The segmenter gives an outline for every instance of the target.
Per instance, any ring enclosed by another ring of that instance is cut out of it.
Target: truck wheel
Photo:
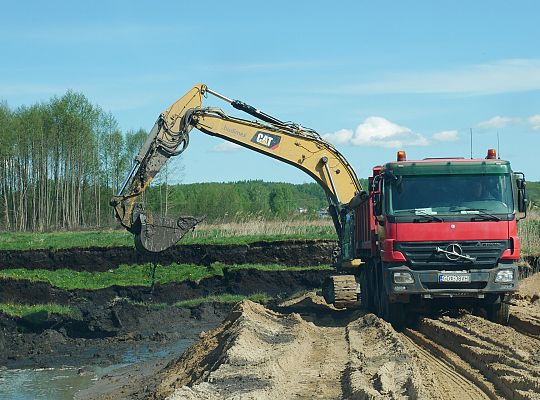
[[[489,305],[485,307],[487,315],[488,320],[503,325],[508,325],[509,317],[509,304],[505,302],[501,301],[501,302]]]
[[[387,322],[391,323],[394,328],[399,329],[404,326],[406,321],[405,308],[402,303],[392,303],[389,301],[389,297],[383,287],[379,292],[379,316],[386,320]]]
[[[370,287],[367,275],[369,274],[364,267],[360,273],[360,284],[361,290],[360,294],[361,306],[365,309],[369,311],[373,311],[374,307],[373,297],[373,292]]]

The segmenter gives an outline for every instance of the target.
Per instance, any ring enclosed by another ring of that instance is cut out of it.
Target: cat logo
[[[251,142],[261,145],[272,150],[274,150],[278,148],[281,138],[280,136],[262,132],[261,133],[260,131],[255,134],[251,140]]]

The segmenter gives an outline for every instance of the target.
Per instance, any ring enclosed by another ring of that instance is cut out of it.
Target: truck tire
[[[368,276],[368,272],[366,268],[363,268],[360,273],[360,291],[361,289],[360,296],[361,306],[366,310],[370,311],[374,311],[373,291],[369,282]]]
[[[395,329],[399,329],[404,327],[406,320],[406,316],[404,304],[400,303],[392,303],[389,301],[389,297],[383,286],[379,292],[379,316],[391,324]]]
[[[501,300],[500,302],[489,305],[485,307],[488,320],[503,325],[508,325],[509,319],[509,304]]]

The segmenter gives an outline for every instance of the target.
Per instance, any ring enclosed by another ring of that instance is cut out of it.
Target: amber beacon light
[[[496,149],[488,149],[487,155],[486,159],[496,159]]]
[[[406,161],[406,155],[405,151],[398,151],[397,154],[397,161]]]

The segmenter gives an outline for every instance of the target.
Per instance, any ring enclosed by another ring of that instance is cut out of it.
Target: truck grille
[[[408,262],[410,268],[414,270],[444,269],[449,270],[477,269],[492,268],[496,265],[503,251],[509,247],[509,241],[463,241],[459,242],[394,242],[394,250],[402,252]],[[457,244],[462,250],[462,254],[477,259],[472,261],[460,258],[449,260],[444,253],[438,252],[435,250],[438,247],[444,250],[451,249],[449,246]]]

